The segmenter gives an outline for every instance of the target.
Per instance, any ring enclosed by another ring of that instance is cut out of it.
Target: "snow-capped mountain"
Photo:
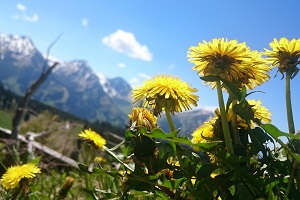
[[[124,124],[127,120],[127,115],[131,106],[129,95],[131,88],[125,87],[119,87],[115,83],[114,79],[105,78],[107,83],[102,86],[100,79],[85,60],[75,60],[70,62],[60,61],[58,65],[38,91],[36,93],[33,98],[75,115],[79,117],[94,121],[96,120],[103,121],[109,121],[115,124]],[[32,82],[38,78],[41,73],[46,62],[45,58],[41,54],[36,48],[30,38],[23,36],[1,34],[0,41],[0,80],[6,87],[15,92],[22,95]],[[123,78],[118,78],[120,84],[129,86]],[[117,103],[122,97],[124,105],[119,106]],[[50,58],[48,63],[54,60]]]
[[[119,77],[109,79],[102,74],[101,73],[97,73],[98,78],[101,85],[105,92],[114,100],[118,103],[124,104],[123,103],[127,104],[131,102],[131,92],[132,88],[131,87],[123,78]]]
[[[0,34],[0,82],[7,88],[18,94],[23,95],[30,86],[40,75],[44,67],[48,67],[55,62],[59,63],[57,67],[51,73],[48,78],[36,92],[33,99],[46,103],[61,110],[91,121],[103,121],[122,126],[128,123],[128,115],[132,108],[131,97],[131,87],[122,77],[112,78],[108,78],[100,73],[95,73],[89,65],[87,61],[81,60],[65,61],[49,56],[48,60],[37,50],[30,38],[24,36]],[[213,115],[213,112],[205,112],[199,108],[198,110],[177,114],[173,118],[177,128],[181,127],[181,134],[191,134],[193,130]],[[163,115],[158,123],[164,130],[168,131],[167,121]]]
[[[1,59],[4,59],[5,53],[6,52],[12,52],[11,56],[18,58],[29,56],[30,57],[34,56],[34,55],[36,52],[36,48],[35,48],[33,43],[30,38],[24,36],[18,35],[10,35],[0,33],[0,49]]]

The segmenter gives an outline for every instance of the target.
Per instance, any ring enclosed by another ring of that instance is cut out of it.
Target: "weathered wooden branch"
[[[27,110],[27,106],[29,102],[30,99],[34,93],[44,82],[53,69],[57,66],[58,63],[56,61],[53,65],[46,69],[48,65],[48,58],[50,51],[52,47],[59,39],[62,35],[64,33],[61,33],[49,46],[47,49],[47,57],[43,66],[42,72],[40,76],[37,81],[33,83],[29,89],[28,88],[24,97],[18,105],[12,123],[12,128],[11,139],[12,139],[16,140],[19,132],[21,122],[24,117],[25,110]]]
[[[47,158],[53,160],[53,159],[61,165],[63,164],[66,166],[75,167],[73,168],[78,168],[78,163],[74,160],[54,150],[35,141],[25,137],[26,136],[21,135],[17,135],[17,139],[23,143],[27,144],[27,149],[30,145],[30,148],[35,148],[36,152],[37,150],[41,152],[40,155],[42,155],[42,160],[46,160]],[[3,140],[10,138],[11,132],[10,130],[6,129],[0,127],[0,138]]]
[[[59,63],[54,63],[54,64],[41,74],[37,81],[33,83],[29,89],[27,90],[25,95],[22,101],[19,103],[12,122],[12,130],[11,139],[17,139],[17,136],[19,132],[21,122],[24,117],[25,112],[23,111],[26,110],[26,109],[30,99],[34,93],[44,82],[47,78],[51,72],[57,65]]]

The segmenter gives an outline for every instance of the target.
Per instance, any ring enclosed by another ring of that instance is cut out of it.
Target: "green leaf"
[[[200,77],[201,80],[208,82],[214,82],[220,80],[220,77],[219,76],[209,75],[208,76]]]
[[[291,134],[280,131],[277,127],[272,124],[264,124],[260,126],[269,134],[274,138],[283,137],[287,137],[295,139],[300,139],[299,135]]]
[[[154,175],[150,175],[149,178],[149,180],[155,180],[159,178],[163,173],[161,170],[159,173],[158,171],[158,173]]]
[[[30,163],[35,164],[37,165],[40,161],[42,157],[43,156],[38,156],[33,159],[34,160],[29,161]]]
[[[161,184],[161,185],[170,189],[178,189],[181,184],[183,183],[184,179],[184,178],[170,180],[165,178],[164,178],[160,181],[162,181]]]
[[[200,179],[209,177],[214,170],[218,168],[218,166],[217,165],[209,164],[205,164],[201,166],[197,173],[197,179]]]
[[[146,136],[147,135],[141,135],[139,136],[134,138],[135,145],[134,146],[134,155],[136,155],[138,157],[146,157],[150,155],[153,155],[154,152],[156,147],[155,143],[151,138]]]
[[[267,132],[283,147],[298,163],[299,165],[300,163],[300,155],[293,152],[291,150],[287,145],[282,142],[282,141],[278,138],[283,136],[285,137],[289,137],[295,139],[300,139],[298,135],[291,134],[280,131],[277,127],[271,124],[263,124],[262,126],[266,132]]]
[[[102,175],[107,174],[107,171],[101,168],[95,168],[97,167],[93,168],[93,173],[95,173],[99,175]]]
[[[251,141],[252,141],[250,145],[251,147],[251,151],[252,155],[256,155],[261,151],[262,151],[264,156],[267,154],[267,149],[263,146],[269,141],[273,141],[273,140],[262,128],[258,127],[254,128],[256,129],[252,129],[249,131],[249,135],[251,139]]]
[[[157,128],[153,130],[152,133],[147,134],[146,136],[151,137],[153,137],[166,140],[170,142],[180,143],[183,144],[195,147],[202,148],[206,148],[204,149],[210,148],[220,143],[220,141],[211,142],[203,143],[199,143],[195,144],[190,141],[191,140],[186,137],[177,137],[177,132],[178,134],[179,130],[177,130],[171,133],[166,133],[162,130]]]
[[[247,94],[246,92],[247,92],[246,88],[244,85],[242,88],[240,101],[244,101]]]
[[[79,169],[86,173],[89,173],[88,168],[88,166],[81,163],[78,163],[78,165]]]
[[[127,141],[130,140],[134,135],[135,137],[135,135],[131,129],[127,129],[125,133],[125,138]]]
[[[254,114],[252,109],[248,102],[246,101],[242,101],[238,104],[234,105],[232,109],[234,113],[238,114],[241,118],[245,120],[250,123],[250,120],[255,120],[254,118]]]
[[[153,129],[152,133],[146,135],[150,136],[153,135],[152,137],[154,137],[164,139],[170,137],[176,137],[180,130],[181,129],[176,130],[173,132],[169,133],[165,133],[162,129],[158,128],[154,128],[156,129]]]
[[[117,149],[126,142],[124,141],[126,140],[122,140],[120,143],[109,149],[112,151],[113,151]]]
[[[107,153],[118,162],[124,166],[126,168],[132,172],[135,170],[133,169],[121,160],[120,160],[116,154],[105,146],[103,146],[104,149],[106,153]]]
[[[240,89],[235,85],[228,81],[229,80],[223,79],[221,78],[222,83],[223,81],[223,86],[226,88],[230,95],[234,95],[232,96],[235,97],[236,100],[241,100],[242,95]]]

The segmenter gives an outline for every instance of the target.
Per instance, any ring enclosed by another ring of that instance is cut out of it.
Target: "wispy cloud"
[[[18,20],[20,19],[28,22],[37,22],[39,20],[39,16],[35,13],[29,15],[26,11],[27,11],[27,7],[24,5],[20,3],[17,3],[16,7],[19,12],[20,13],[15,14],[13,17],[13,19]]]
[[[27,8],[27,7],[20,3],[17,3],[16,8],[21,11],[25,11]]]
[[[89,22],[89,20],[87,19],[81,19],[81,24],[85,27],[87,27]]]
[[[118,63],[118,65],[116,65],[120,68],[125,68],[127,66],[123,63]]]
[[[115,32],[107,36],[102,39],[102,43],[108,46],[114,50],[118,52],[123,53],[133,58],[140,59],[146,61],[151,61],[152,59],[152,55],[147,46],[145,45],[141,45],[136,39],[133,33],[129,32],[126,32],[120,29]]]
[[[31,16],[24,14],[22,18],[24,20],[30,22],[37,22],[39,19],[38,15],[36,14],[31,15]]]

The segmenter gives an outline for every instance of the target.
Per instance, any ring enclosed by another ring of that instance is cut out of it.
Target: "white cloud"
[[[88,19],[81,19],[81,24],[85,27],[87,27],[89,22]]]
[[[143,73],[139,73],[139,75],[138,73],[139,77],[146,79],[150,79],[152,77],[148,75]]]
[[[28,8],[26,6],[20,3],[19,2],[16,6],[17,9],[21,11],[24,11]]]
[[[118,52],[123,53],[129,56],[130,57],[140,59],[146,61],[151,61],[152,59],[152,55],[147,46],[145,45],[141,45],[136,39],[133,33],[129,32],[126,32],[120,29],[110,35],[105,37],[102,39],[102,43],[110,47],[114,50]]]
[[[32,15],[27,14],[27,7],[24,5],[20,3],[19,2],[16,6],[16,7],[19,12],[12,17],[13,19],[18,20],[20,19],[28,22],[37,22],[39,20],[39,16],[35,13],[31,14]]]
[[[23,20],[30,22],[37,22],[39,18],[37,14],[32,14],[34,15],[30,16],[26,14],[25,13],[22,17]]]
[[[127,66],[123,63],[118,63],[118,65],[117,66],[121,68],[125,68]]]

